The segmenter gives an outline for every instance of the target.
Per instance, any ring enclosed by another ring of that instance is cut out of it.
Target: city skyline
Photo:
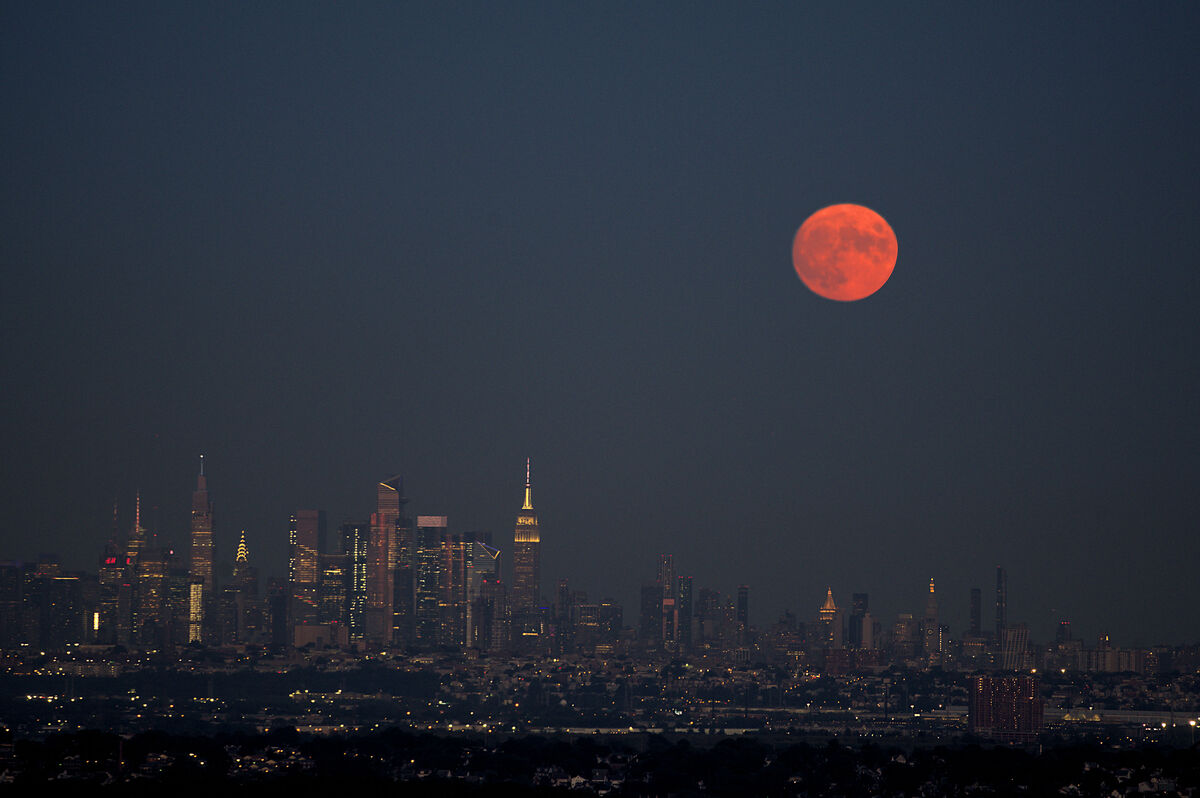
[[[569,573],[541,575],[540,566],[526,567],[528,574],[518,587],[516,553],[523,540],[529,540],[529,529],[537,538],[539,526],[532,502],[531,458],[526,458],[524,491],[514,532],[500,534],[498,548],[493,548],[491,531],[465,531],[450,523],[448,515],[406,517],[404,507],[411,501],[404,493],[404,478],[398,474],[377,483],[378,509],[369,522],[349,517],[336,524],[341,538],[327,534],[326,511],[316,509],[291,511],[285,532],[291,553],[284,563],[265,563],[261,555],[248,558],[245,552],[251,543],[244,528],[238,531],[233,557],[212,560],[213,504],[208,496],[204,458],[201,454],[197,488],[192,495],[192,523],[189,542],[180,545],[144,522],[140,491],[136,497],[133,523],[125,529],[115,504],[107,540],[128,546],[129,552],[171,550],[210,597],[213,587],[205,578],[217,568],[216,590],[235,584],[246,563],[254,567],[255,578],[280,580],[289,586],[288,623],[317,623],[319,578],[318,556],[352,552],[356,545],[347,530],[375,530],[361,536],[366,550],[360,555],[363,567],[364,633],[352,631],[351,640],[365,639],[383,643],[382,620],[370,622],[371,607],[387,599],[387,617],[405,605],[414,614],[413,621],[420,625],[422,586],[413,582],[415,577],[385,563],[399,563],[395,536],[383,535],[383,528],[401,526],[399,534],[420,547],[422,526],[436,527],[439,539],[453,533],[454,537],[487,535],[485,547],[503,564],[498,574],[506,584],[514,627],[532,622],[528,616],[536,607],[553,609],[557,601],[552,587],[555,582],[592,595],[596,599],[613,599],[626,608],[626,626],[637,627],[638,594],[626,595],[601,584],[578,584]],[[971,634],[993,634],[997,640],[1010,624],[1008,608],[1008,569],[1002,565],[994,566],[994,588],[988,588],[993,598],[984,625],[980,594],[989,584],[985,577],[961,596],[952,596],[941,609],[935,589],[936,576],[928,579],[928,592],[922,590],[924,605],[903,606],[895,597],[872,592],[871,585],[821,586],[822,600],[810,607],[794,603],[775,608],[754,607],[757,615],[750,617],[746,602],[751,587],[731,573],[714,582],[700,582],[701,588],[715,589],[729,601],[736,600],[738,622],[763,630],[787,614],[814,627],[830,623],[836,609],[842,629],[830,637],[837,647],[861,645],[864,639],[863,627],[854,625],[866,610],[867,597],[873,595],[872,607],[886,610],[867,615],[886,630],[907,618],[925,617],[918,625],[923,647],[931,646],[931,635],[945,634],[958,643]],[[1198,642],[1189,636],[1152,641],[1115,637],[1104,620],[1084,613],[1073,617],[1059,613],[1046,625],[1023,616],[1011,618],[1011,624],[1030,628],[1028,642],[1046,645],[1057,639],[1064,626],[1073,637],[1089,645],[1099,640],[1127,646],[1184,645]],[[666,632],[674,591],[675,578],[693,580],[687,564],[677,572],[673,553],[658,553],[632,573],[640,579],[639,591],[654,583],[662,593],[663,639],[675,639],[680,633],[677,617],[673,634]],[[213,599],[197,614],[198,591],[190,601],[193,625],[188,638],[211,644],[216,642],[212,629],[206,624],[203,638],[199,637],[200,618],[213,618],[217,610]],[[412,641],[413,630],[395,629],[395,642]],[[33,562],[43,555],[62,556],[60,552],[42,552],[23,561]],[[199,557],[193,544],[201,530]],[[416,637],[428,644],[430,631]],[[72,570],[93,571],[91,563]],[[406,602],[401,596],[416,589]],[[658,574],[650,579],[656,561]],[[540,561],[540,544],[534,557]]]
[[[129,529],[139,493],[143,523],[181,549],[190,542],[199,453],[203,453],[218,561],[230,566],[242,528],[252,557],[274,572],[289,560],[289,518],[299,510],[325,510],[329,533],[380,512],[378,482],[402,473],[408,518],[446,518],[452,532],[488,531],[503,549],[521,502],[520,465],[532,457],[544,592],[559,578],[634,603],[664,552],[700,587],[749,585],[751,613],[760,623],[785,608],[809,618],[832,587],[838,604],[869,592],[872,613],[922,616],[933,577],[941,614],[962,629],[972,588],[981,588],[988,629],[995,566],[1007,569],[1007,613],[1044,641],[1065,616],[1088,638],[1105,631],[1123,645],[1200,637],[1200,424],[1199,225],[1200,5],[1183,3],[903,7],[868,4],[563,4],[462,8],[433,3],[272,6],[23,4],[6,7],[0,31],[0,263],[5,271],[0,356],[0,553],[24,559],[57,551],[69,567],[93,569],[117,500],[122,529]],[[855,203],[878,211],[896,235],[899,257],[885,286],[859,302],[827,301],[804,287],[789,252],[798,227],[817,209]],[[382,625],[395,594],[362,611]]]

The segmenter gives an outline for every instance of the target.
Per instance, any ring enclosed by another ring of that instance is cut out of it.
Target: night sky
[[[592,597],[615,596],[636,624],[638,584],[653,580],[658,553],[674,552],[678,571],[723,592],[750,585],[752,623],[768,626],[785,607],[811,621],[829,585],[841,606],[862,591],[888,629],[899,611],[921,612],[932,576],[953,635],[965,629],[970,587],[983,587],[988,627],[995,566],[1009,569],[1009,617],[1044,642],[1062,617],[1089,643],[1106,631],[1118,646],[1200,641],[1200,43],[1198,3],[916,3],[44,3],[6,3],[0,13],[0,322],[2,329],[0,559],[58,552],[67,566],[94,570],[118,500],[122,529],[131,525],[135,490],[158,537],[184,549],[199,454],[206,455],[220,561],[231,562],[240,529],[264,574],[286,575],[287,518],[296,508],[325,508],[331,526],[370,514],[377,480],[403,473],[411,514],[448,514],[452,531],[489,530],[508,551],[529,456],[543,541],[543,593],[561,576]],[[900,241],[895,274],[877,294],[854,304],[825,300],[806,290],[791,267],[791,237],[810,212],[841,201],[868,205],[886,218]]]

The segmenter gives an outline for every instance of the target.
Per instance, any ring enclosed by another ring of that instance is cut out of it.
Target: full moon
[[[799,277],[810,290],[825,298],[845,302],[863,299],[879,290],[891,276],[897,259],[898,245],[894,232],[885,220],[871,209],[856,204],[837,204],[820,209],[805,220],[795,235],[792,250],[793,265]]]

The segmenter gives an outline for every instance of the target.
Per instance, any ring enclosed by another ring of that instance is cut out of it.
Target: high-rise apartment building
[[[972,676],[968,709],[968,731],[1007,742],[1033,742],[1042,730],[1043,722],[1044,701],[1040,694],[1040,684],[1037,676]]]
[[[524,501],[517,515],[514,533],[513,562],[513,586],[510,599],[514,615],[527,615],[536,612],[540,606],[541,566],[540,533],[538,519],[532,504],[530,469],[530,462],[527,458]]]

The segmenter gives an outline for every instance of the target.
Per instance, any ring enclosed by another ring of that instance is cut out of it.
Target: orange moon
[[[846,302],[863,299],[879,290],[891,276],[897,259],[898,243],[893,230],[881,216],[869,208],[854,204],[837,204],[820,209],[807,218],[795,235],[792,250],[793,265],[799,277],[810,290],[825,298]]]

